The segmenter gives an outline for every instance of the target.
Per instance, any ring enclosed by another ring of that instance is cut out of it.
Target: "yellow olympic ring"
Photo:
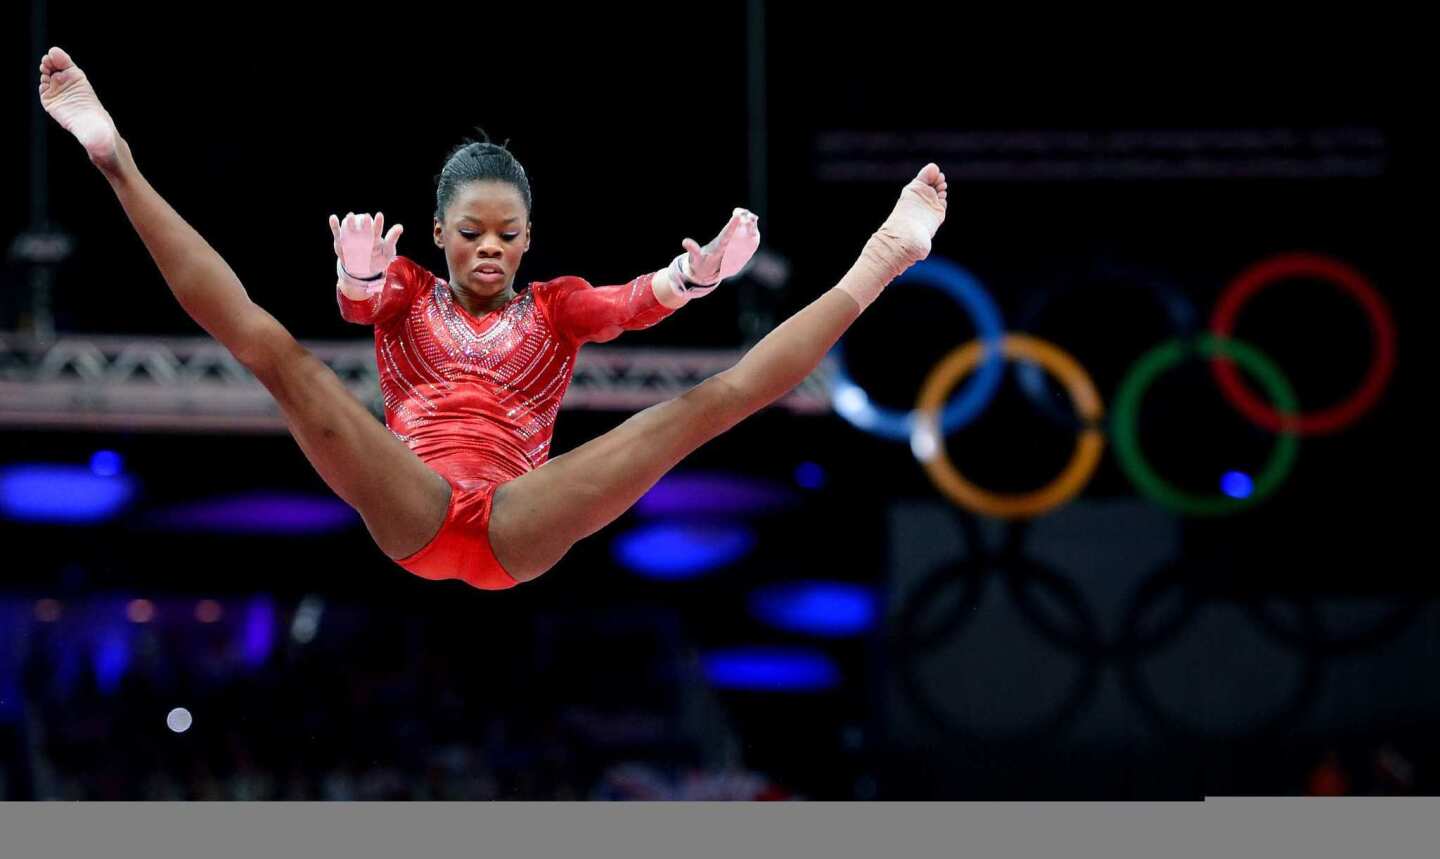
[[[1065,386],[1067,393],[1086,426],[1078,436],[1072,458],[1057,479],[1045,487],[1027,493],[1003,494],[985,490],[966,480],[949,460],[937,418],[950,391],[979,364],[985,349],[984,341],[974,340],[952,351],[930,371],[919,395],[911,441],[912,450],[940,491],[955,503],[984,515],[1009,518],[1034,517],[1067,501],[1082,490],[1096,470],[1104,448],[1104,436],[1099,428],[1104,412],[1100,396],[1090,376],[1072,356],[1047,341],[1021,334],[1006,334],[1002,342],[1002,353],[1009,360],[1024,359],[1040,365]]]

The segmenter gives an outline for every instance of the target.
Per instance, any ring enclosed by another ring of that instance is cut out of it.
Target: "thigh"
[[[700,384],[683,395],[643,410],[608,432],[499,487],[494,498],[490,524],[492,550],[504,568],[520,581],[533,579],[554,565],[576,541],[597,531],[623,514],[669,470],[702,444],[734,425],[746,413],[739,409],[733,387],[723,373]]]
[[[249,366],[278,403],[291,434],[328,487],[359,512],[376,543],[391,558],[407,557],[422,548],[443,524],[451,490],[448,483],[383,426],[326,365],[281,328],[256,334],[264,338],[251,352]]]

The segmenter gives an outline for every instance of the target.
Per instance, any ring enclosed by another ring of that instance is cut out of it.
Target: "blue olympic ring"
[[[954,432],[976,418],[996,394],[1003,380],[1006,362],[1002,349],[1004,327],[998,307],[974,276],[957,264],[933,255],[917,264],[891,284],[913,283],[938,289],[956,300],[968,314],[986,348],[985,358],[970,381],[959,389],[945,407],[940,417],[944,433]],[[835,412],[859,429],[890,440],[908,442],[913,432],[916,412],[882,408],[872,403],[868,395],[845,371],[842,345],[838,342],[830,351],[834,366],[830,395]]]

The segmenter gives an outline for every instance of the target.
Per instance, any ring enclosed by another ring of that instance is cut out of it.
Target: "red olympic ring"
[[[1243,271],[1220,296],[1210,327],[1217,336],[1228,339],[1232,336],[1237,316],[1243,304],[1267,286],[1283,278],[1308,277],[1332,282],[1356,300],[1367,315],[1374,340],[1374,352],[1370,367],[1360,387],[1346,399],[1331,407],[1315,412],[1283,415],[1245,386],[1233,361],[1218,356],[1210,362],[1213,374],[1228,400],[1251,421],[1273,432],[1289,432],[1301,435],[1316,435],[1334,432],[1352,423],[1375,404],[1393,371],[1396,360],[1395,327],[1388,307],[1368,279],[1351,267],[1334,259],[1316,254],[1296,253],[1269,258]]]

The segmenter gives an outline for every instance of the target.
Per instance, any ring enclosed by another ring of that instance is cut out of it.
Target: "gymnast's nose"
[[[484,259],[497,258],[503,256],[503,251],[498,240],[493,237],[488,237],[481,240],[477,246],[477,251],[479,258]]]

